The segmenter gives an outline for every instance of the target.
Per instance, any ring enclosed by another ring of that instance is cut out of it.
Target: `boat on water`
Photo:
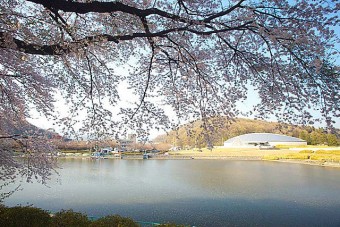
[[[105,157],[105,155],[103,153],[99,152],[95,152],[91,154],[91,158],[94,159],[107,159],[107,157]]]
[[[145,153],[143,155],[143,159],[149,159],[149,155]]]

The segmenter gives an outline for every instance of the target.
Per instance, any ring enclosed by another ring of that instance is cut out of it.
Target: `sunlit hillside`
[[[222,122],[223,127],[213,129],[209,136],[214,146],[221,146],[225,140],[240,135],[250,133],[273,133],[286,135],[300,138],[307,141],[308,144],[313,145],[324,144],[326,145],[335,146],[340,144],[339,129],[333,134],[328,133],[324,128],[316,128],[312,126],[301,126],[258,120],[253,120],[240,118],[232,122]],[[175,130],[171,131],[167,134],[158,136],[155,140],[157,142],[162,142],[172,144],[173,146],[184,147],[196,147],[198,148],[207,146],[206,139],[207,134],[203,129],[201,121],[195,121],[184,125]]]

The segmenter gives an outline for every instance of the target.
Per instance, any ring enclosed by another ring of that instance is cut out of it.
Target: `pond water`
[[[21,185],[25,188],[5,200],[5,205],[10,206],[30,204],[54,212],[64,209],[71,209],[85,213],[90,216],[98,217],[113,214],[130,217],[135,220],[149,222],[173,222],[179,224],[187,224],[193,226],[282,226],[340,226],[340,169],[296,164],[258,161],[192,160],[103,160],[70,159],[60,161],[59,176],[53,176],[47,187],[36,183]]]

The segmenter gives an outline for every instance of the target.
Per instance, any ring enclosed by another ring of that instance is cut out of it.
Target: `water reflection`
[[[200,226],[225,226],[227,222],[232,225],[318,225],[337,226],[340,222],[340,170],[294,164],[253,161],[195,160],[78,160],[61,160],[62,169],[59,171],[61,184],[56,181],[56,175],[50,184],[50,188],[35,184],[26,184],[23,191],[17,193],[5,201],[6,205],[12,206],[18,204],[32,203],[36,206],[53,211],[70,208],[87,213],[93,216],[100,216],[116,213],[132,217],[137,220],[162,222],[171,221]]]

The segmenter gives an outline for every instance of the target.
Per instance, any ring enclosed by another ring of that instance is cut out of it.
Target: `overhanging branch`
[[[28,43],[14,37],[10,37],[10,34],[4,32],[0,32],[0,48],[11,49],[30,54],[39,55],[62,55],[70,53],[82,48],[87,47],[91,43],[106,41],[117,43],[120,41],[132,40],[136,38],[145,38],[160,37],[164,37],[168,34],[172,33],[176,33],[180,31],[187,31],[194,34],[199,35],[208,35],[236,30],[242,30],[249,29],[249,25],[253,22],[251,21],[245,23],[238,26],[206,31],[201,31],[194,29],[190,28],[190,26],[186,26],[175,28],[167,29],[152,33],[149,31],[138,33],[134,33],[126,35],[114,35],[104,34],[93,36],[89,36],[82,39],[67,43],[63,45],[59,44],[45,45],[41,45],[32,43]]]

